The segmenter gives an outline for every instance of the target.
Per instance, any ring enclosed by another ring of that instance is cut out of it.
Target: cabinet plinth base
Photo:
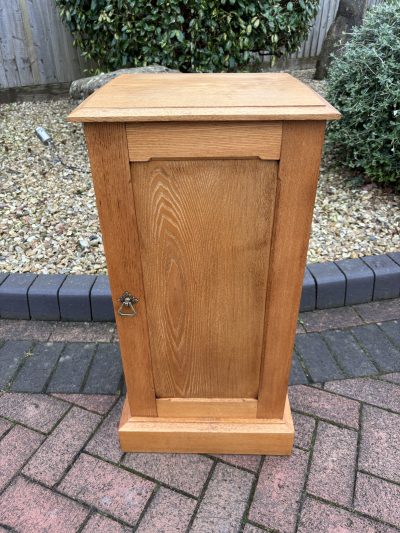
[[[230,418],[220,419],[215,418],[211,419],[144,417],[131,417],[128,401],[125,400],[119,427],[119,437],[122,450],[126,452],[155,452],[239,454],[290,455],[293,446],[294,436],[293,423],[288,399],[287,398],[283,420],[277,419],[272,420],[252,418],[244,419],[234,419]]]

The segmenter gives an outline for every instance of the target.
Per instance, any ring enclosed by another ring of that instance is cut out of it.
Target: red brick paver
[[[304,413],[309,414],[356,429],[359,427],[359,403],[355,401],[335,395],[320,389],[313,387],[298,385],[290,388],[289,395],[292,409],[300,411]],[[340,382],[332,382],[335,383],[342,383]]]
[[[93,412],[103,415],[107,413],[116,401],[118,397],[111,395],[95,395],[73,394],[68,394],[54,393],[51,395],[62,400],[79,406]]]
[[[119,523],[104,516],[97,514],[92,515],[85,526],[82,531],[82,533],[127,533],[131,531],[129,527],[124,526]]]
[[[4,433],[10,429],[12,425],[10,422],[4,419],[0,418],[0,439],[4,434]]]
[[[356,399],[376,406],[381,407],[395,411],[400,413],[400,387],[392,383],[380,380],[368,378],[361,378],[357,379],[351,379],[325,383],[325,389],[347,397]]]
[[[359,462],[359,468],[370,473],[387,479],[395,482],[400,483],[400,415],[391,413],[382,409],[368,406],[365,406],[363,412],[363,419],[361,435]]]
[[[290,457],[266,457],[259,479],[249,515],[250,519],[268,528],[277,529],[284,533],[290,533],[294,532],[307,470],[308,453],[299,449],[295,449]]]
[[[42,432],[49,432],[70,407],[67,404],[56,399],[45,395],[18,393],[4,393],[0,398],[0,415]]]
[[[331,329],[344,328],[359,325],[364,322],[352,307],[342,307],[331,309],[300,313],[300,317],[301,323],[307,332],[317,332]]]
[[[397,299],[382,301],[367,303],[354,306],[355,311],[359,314],[364,321],[368,323],[380,322],[398,319],[400,316],[400,298]]]
[[[0,497],[0,522],[12,528],[20,533],[75,533],[84,521],[89,511],[80,504],[25,479],[17,478]]]
[[[290,389],[296,433],[295,447],[291,457],[262,457],[251,455],[123,454],[118,445],[117,427],[122,401],[111,407],[116,398],[76,395],[72,398],[29,394],[0,393],[0,529],[22,533],[106,532],[125,533],[134,530],[140,533],[178,533],[182,531],[193,533],[259,533],[266,531],[313,533],[394,533],[400,526],[400,485],[399,466],[400,416],[398,405],[400,386],[390,374],[373,379],[364,378],[325,383],[324,388],[312,386],[295,386]]]
[[[218,464],[209,483],[208,488],[199,508],[190,531],[194,533],[232,531],[238,531],[244,513],[246,508],[253,481],[253,475],[224,464]]]
[[[313,434],[315,429],[315,419],[298,413],[292,413],[294,423],[295,431],[295,446],[308,450],[311,446]]]
[[[21,426],[14,426],[11,430],[0,442],[0,490],[4,488],[6,485],[19,470],[40,445],[45,437],[36,432]]]
[[[262,529],[250,524],[246,524],[244,529],[243,532],[244,533],[262,533],[266,530]]]
[[[54,329],[55,323],[43,321],[19,320],[12,320],[2,319],[0,322],[0,338],[6,340],[12,339],[13,340],[24,340],[47,341]]]
[[[261,461],[261,456],[251,455],[233,455],[224,454],[214,456],[221,459],[221,460],[233,465],[236,466],[247,469],[253,472],[257,472]]]
[[[353,514],[343,509],[337,508],[322,502],[307,497],[304,505],[299,526],[297,533],[391,533],[395,533],[396,529]]]
[[[196,506],[196,500],[187,497],[165,488],[160,488],[154,498],[147,510],[145,515],[136,531],[139,533],[182,533],[186,532],[188,526]]]
[[[59,486],[59,490],[69,496],[93,506],[121,520],[132,524],[136,523],[154,488],[153,483],[98,459],[82,454],[75,463]]]
[[[32,478],[50,486],[58,482],[61,478],[65,470],[72,462],[91,434],[99,423],[101,419],[98,415],[84,410],[78,407],[73,407],[67,414],[46,441],[35,454],[24,468],[23,473]]]
[[[129,468],[153,478],[157,479],[166,484],[196,496],[200,493],[206,481],[212,465],[212,460],[200,455],[194,454],[164,454],[128,453],[123,462]]]
[[[76,323],[60,322],[56,324],[50,338],[51,341],[74,342],[110,342],[115,332],[115,325],[111,323],[81,322]]]
[[[86,450],[92,454],[96,455],[113,462],[118,463],[122,457],[123,453],[120,448],[117,431],[119,421],[123,403],[121,399],[105,419],[99,429],[87,445]]]
[[[392,382],[396,384],[400,384],[400,372],[396,373],[391,373],[380,376],[380,380],[381,379]]]
[[[321,422],[318,427],[317,434],[307,486],[307,491],[311,494],[344,506],[351,506],[354,487],[354,482],[357,448],[357,432],[343,428],[339,428],[327,423]]]
[[[400,528],[400,486],[366,474],[358,473],[356,485],[355,500],[355,509],[372,517],[382,520]]]

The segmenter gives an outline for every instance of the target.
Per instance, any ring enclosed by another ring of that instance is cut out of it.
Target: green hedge
[[[328,100],[344,114],[342,120],[331,124],[328,129],[328,142],[338,161],[351,168],[361,170],[372,180],[400,190],[400,0],[379,5],[367,12],[363,25],[354,31],[351,39],[345,46],[342,54],[333,61],[328,76]]]
[[[264,1],[226,0],[215,1],[198,0],[56,0],[61,16],[71,30],[77,46],[81,49],[83,56],[94,61],[100,69],[112,70],[130,66],[144,66],[155,63],[186,72],[205,71],[230,71],[243,68],[255,58],[253,52],[266,51],[276,57],[294,52],[307,36],[311,22],[317,11],[319,0],[268,0]]]

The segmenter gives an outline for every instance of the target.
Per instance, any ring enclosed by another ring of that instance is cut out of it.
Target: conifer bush
[[[327,98],[343,115],[342,120],[329,124],[327,137],[330,148],[339,162],[353,169],[361,170],[369,179],[400,190],[400,0],[380,4],[367,12],[362,26],[354,30],[351,40],[346,44],[341,54],[333,60],[328,75],[328,89]]]

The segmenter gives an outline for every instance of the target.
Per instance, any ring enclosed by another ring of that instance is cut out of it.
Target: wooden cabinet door
[[[246,159],[241,152],[234,157],[241,136],[236,138],[230,159],[222,159],[210,142],[197,145],[192,134],[191,143],[175,142],[176,136],[164,133],[162,147],[169,143],[170,160],[163,154],[142,153],[153,133],[142,127],[103,123],[84,124],[108,267],[131,415],[157,417],[159,407],[164,417],[177,410],[197,412],[175,404],[173,410],[165,398],[200,398],[193,405],[207,415],[211,412],[203,398],[226,398],[230,404],[220,411],[217,401],[214,412],[223,414],[225,408],[236,416],[242,409],[244,417],[255,416],[266,419],[281,419],[284,413],[291,359],[324,132],[324,122],[294,121],[281,125],[256,123],[241,133],[252,136],[251,153]],[[120,297],[127,290],[139,299],[135,318],[119,316]],[[227,146],[231,130],[222,128],[212,138],[218,148],[221,138]],[[188,154],[189,149],[197,151],[195,156]],[[172,132],[182,126],[169,126]],[[248,399],[242,406],[240,398]]]
[[[268,270],[277,181],[278,162],[255,159],[185,159],[175,161],[163,160],[131,163],[131,177],[136,215],[149,335],[151,360],[156,398],[257,398],[258,392],[263,342]]]

